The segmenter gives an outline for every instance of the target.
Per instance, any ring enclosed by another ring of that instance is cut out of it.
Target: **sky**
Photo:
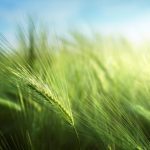
[[[44,23],[48,26],[49,29],[53,29],[59,33],[65,33],[69,29],[77,29],[82,31],[86,33],[92,30],[93,31],[108,35],[110,34],[114,35],[117,34],[122,35],[133,41],[138,43],[144,39],[150,39],[150,0],[0,0],[0,31],[10,42],[14,42],[16,34],[16,28],[18,24],[22,24],[27,22],[27,16],[31,16]]]

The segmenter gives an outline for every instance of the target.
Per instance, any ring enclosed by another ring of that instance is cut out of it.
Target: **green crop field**
[[[18,41],[14,49],[5,38],[1,36],[0,47],[0,150],[94,150],[150,150],[150,56],[149,45],[145,43],[140,47],[136,46],[125,39],[120,37],[116,38],[103,36],[94,33],[90,38],[76,31],[68,33],[69,37],[65,38],[57,36],[50,42],[46,31],[39,31],[31,24],[26,33],[23,29],[18,30]]]

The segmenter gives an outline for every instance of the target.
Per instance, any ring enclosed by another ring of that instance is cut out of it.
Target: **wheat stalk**
[[[60,102],[57,96],[56,97],[53,91],[52,93],[52,90],[46,85],[39,80],[41,79],[37,79],[34,77],[29,76],[29,72],[26,70],[22,68],[21,70],[22,70],[24,74],[22,76],[22,73],[17,72],[13,70],[12,73],[16,76],[20,78],[22,80],[24,80],[27,85],[28,86],[35,91],[40,95],[46,100],[55,106],[59,108],[63,113],[67,122],[73,126],[74,126],[74,121],[72,116]]]

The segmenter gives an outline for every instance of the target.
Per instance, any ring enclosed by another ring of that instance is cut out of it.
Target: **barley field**
[[[38,31],[35,26],[30,25],[26,33],[23,29],[18,30],[17,46],[13,47],[2,35],[0,42],[0,150],[94,150],[150,150],[150,59],[149,44],[145,43],[139,47],[131,43],[124,38],[118,37],[103,36],[94,32],[91,38],[77,31],[68,33],[71,38],[63,38],[60,36],[54,36],[50,43],[46,30]]]

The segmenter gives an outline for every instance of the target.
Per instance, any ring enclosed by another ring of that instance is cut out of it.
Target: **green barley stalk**
[[[21,83],[25,82],[26,85],[36,92],[41,96],[48,102],[54,106],[58,107],[60,111],[64,114],[66,120],[70,125],[74,126],[74,122],[73,118],[72,113],[69,113],[66,109],[60,102],[58,96],[55,95],[49,87],[40,81],[40,79],[33,77],[33,75],[31,76],[29,72],[26,69],[22,68],[21,67],[22,73],[18,72],[14,70],[10,69],[13,74],[18,77],[19,77],[20,80],[24,82]]]

